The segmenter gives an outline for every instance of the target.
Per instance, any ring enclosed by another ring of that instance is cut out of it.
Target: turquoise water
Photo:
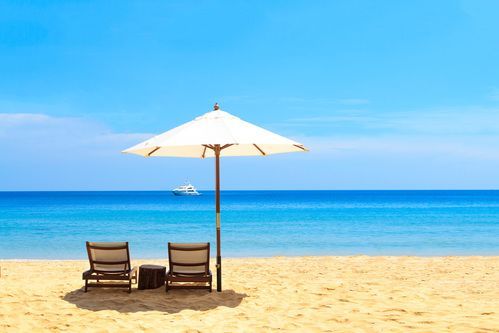
[[[499,191],[224,191],[222,195],[222,250],[224,256],[323,255],[347,255],[358,254],[381,255],[499,255]],[[167,192],[0,192],[0,258],[46,258],[69,259],[86,258],[84,241],[129,241],[133,257],[152,258],[166,257],[166,242],[210,241],[214,246],[214,192],[204,191],[200,197],[176,197]]]

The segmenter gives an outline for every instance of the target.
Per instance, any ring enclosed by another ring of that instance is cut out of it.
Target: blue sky
[[[224,110],[305,144],[312,152],[259,158],[224,158],[222,187],[232,189],[499,189],[499,26],[497,1],[171,1],[0,1],[0,190],[93,190],[168,189],[188,179],[200,188],[213,188],[213,160],[157,158],[152,160],[119,153],[122,149],[209,111],[216,100]]]

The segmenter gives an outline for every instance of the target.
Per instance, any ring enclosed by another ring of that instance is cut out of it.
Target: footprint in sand
[[[392,312],[390,311],[402,312],[406,313],[407,311],[403,309],[393,308],[395,309],[387,309],[382,311],[385,312]]]

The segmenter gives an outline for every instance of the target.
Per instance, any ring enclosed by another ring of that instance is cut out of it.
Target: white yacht
[[[192,184],[188,183],[185,184],[180,186],[172,190],[172,192],[174,195],[181,196],[196,196],[200,195],[200,194]]]

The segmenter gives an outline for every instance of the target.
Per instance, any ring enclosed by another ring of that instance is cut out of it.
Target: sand
[[[296,332],[499,332],[499,257],[437,257],[433,258],[352,256],[354,257],[281,257],[250,259],[225,259],[224,264],[224,292],[174,290],[166,294],[163,288],[141,291],[136,289],[130,294],[118,289],[91,289],[87,294],[82,291],[81,272],[89,266],[86,261],[1,261],[0,294],[0,332],[143,332],[269,332],[273,331]],[[167,264],[162,259],[133,261],[134,266],[146,263]]]

